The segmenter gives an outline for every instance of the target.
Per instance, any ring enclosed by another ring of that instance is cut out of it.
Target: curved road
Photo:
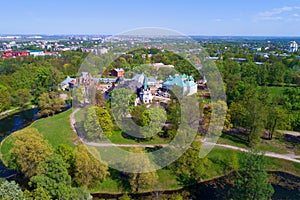
[[[99,143],[87,142],[80,138],[81,142],[90,146],[101,147],[140,147],[144,148],[149,147],[149,148],[160,147],[165,147],[169,145],[167,144],[124,144],[104,143]],[[282,159],[298,163],[300,163],[300,156],[295,155],[294,153],[286,154],[280,154],[272,152],[265,152],[264,155],[268,157],[279,158],[277,159]],[[209,145],[213,145],[215,146],[233,150],[245,152],[249,152],[249,150],[247,149],[229,145],[223,144],[215,144],[204,141],[202,142]],[[75,120],[74,115],[81,109],[77,108],[71,113],[70,118],[71,127],[76,134],[75,124]]]

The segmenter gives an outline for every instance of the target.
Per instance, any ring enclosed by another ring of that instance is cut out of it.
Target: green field
[[[56,147],[60,144],[67,144],[73,147],[74,147],[74,142],[75,144],[77,143],[79,138],[77,136],[73,131],[70,125],[69,117],[72,112],[72,109],[68,110],[68,111],[55,115],[51,117],[41,119],[34,122],[30,127],[38,129],[38,130],[42,135],[44,139],[48,140],[51,145],[55,148]]]

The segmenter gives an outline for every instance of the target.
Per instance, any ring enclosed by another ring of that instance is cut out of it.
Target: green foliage
[[[113,113],[114,117],[117,121],[121,121],[129,112],[129,109],[128,109],[132,94],[131,90],[124,88],[116,88],[112,91],[111,98],[111,112]]]
[[[61,144],[54,150],[56,151],[54,151],[56,155],[60,156],[67,165],[67,169],[68,169],[72,170],[74,166],[74,152],[72,148],[67,144]]]
[[[21,189],[18,184],[14,181],[8,182],[10,181],[4,180],[0,180],[0,199],[7,200],[23,200],[23,193]]]
[[[78,185],[83,186],[92,186],[95,182],[100,181],[101,181],[109,174],[107,165],[101,162],[91,155],[87,149],[84,145],[80,145],[76,148],[75,153],[75,157],[74,172],[75,172],[74,176],[74,180]]]
[[[85,136],[86,138],[87,139],[91,141],[98,141],[100,138],[101,140],[101,135],[102,131],[101,127],[99,123],[98,117],[96,113],[95,107],[89,107],[87,111],[84,123]]]
[[[54,199],[69,199],[72,190],[71,185],[71,178],[67,170],[67,164],[58,156],[55,154],[48,158],[44,161],[39,164],[38,169],[38,174],[32,177],[31,176],[30,183],[28,183],[36,188],[42,188]]]
[[[1,86],[5,87],[9,93],[6,99],[7,100],[11,99],[12,106],[22,106],[27,102],[28,96],[28,92],[24,93],[25,90],[30,91],[34,100],[36,104],[39,97],[42,93],[47,93],[53,91],[57,91],[58,84],[63,80],[64,76],[70,75],[75,76],[86,54],[87,53],[68,51],[70,52],[60,52],[61,57],[33,57],[31,56],[22,58],[6,59],[1,61],[0,74],[0,111],[1,113],[2,106],[1,97],[6,97],[2,92]],[[6,104],[4,109],[8,109]],[[18,96],[19,94],[24,96]]]
[[[130,152],[141,154],[137,156],[129,156],[125,162],[125,165],[131,169],[133,169],[137,172],[133,173],[125,173],[125,174],[128,178],[129,183],[133,192],[139,192],[141,188],[142,189],[149,188],[153,188],[154,184],[157,182],[158,178],[157,172],[153,171],[154,172],[141,173],[139,172],[152,168],[152,165],[149,159],[146,154],[145,154],[141,148],[132,148],[131,147]]]
[[[6,87],[0,84],[0,112],[3,111],[9,107],[10,103],[10,100],[9,102],[10,95]]]
[[[161,131],[161,124],[163,124],[166,120],[166,114],[164,110],[160,108],[149,108],[142,113],[141,120],[142,129],[142,133],[145,138],[150,137],[151,137]]]
[[[83,188],[73,188],[73,190],[70,196],[70,200],[92,200],[93,198],[89,192],[88,193],[87,189]]]
[[[37,188],[30,192],[31,191],[25,190],[24,195],[25,200],[51,200],[51,196],[41,187],[39,187]]]
[[[28,103],[31,97],[30,91],[27,89],[20,89],[16,91],[15,94],[12,95],[12,97],[15,102],[15,104],[22,108],[23,107],[24,107],[26,103]]]
[[[110,137],[112,134],[113,123],[112,122],[111,116],[107,109],[99,107],[93,107],[95,110],[98,120],[100,126],[104,134],[108,137]]]
[[[131,112],[131,115],[134,122],[139,126],[143,125],[142,124],[142,122],[141,121],[143,112],[147,109],[146,106],[146,104],[142,104],[140,105],[134,106]]]
[[[65,105],[65,101],[58,97],[58,94],[52,92],[50,93],[44,93],[39,97],[38,101],[38,105],[41,110],[39,111],[39,115],[44,116],[44,115],[48,116],[53,115],[58,112],[61,112]]]
[[[42,162],[52,154],[52,149],[50,145],[44,140],[36,129],[32,128],[27,128],[29,129],[24,129],[14,133],[13,137],[15,141],[13,147],[10,151],[12,160],[9,162],[9,166],[13,168],[18,169],[28,178],[33,176],[38,173],[38,166],[40,162]],[[15,162],[18,165],[14,165]]]
[[[202,159],[199,157],[199,153],[201,146],[200,142],[196,141],[195,140],[192,144],[191,148],[187,149],[187,151],[177,160],[173,163],[171,164],[171,168],[173,172],[177,175],[180,182],[184,184],[191,184],[202,180],[205,176],[205,169],[209,167],[209,163],[207,158]]]
[[[259,154],[255,152],[251,152],[249,153],[243,153],[240,159],[240,166],[236,176],[234,180],[235,184],[233,196],[234,199],[240,199],[251,200],[260,199],[264,200],[271,199],[274,192],[274,190],[268,180],[267,173],[266,165],[266,161],[264,155]]]
[[[120,197],[119,200],[131,200],[131,197],[126,193]]]

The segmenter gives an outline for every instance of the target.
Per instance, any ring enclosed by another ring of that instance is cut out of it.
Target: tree
[[[111,110],[115,119],[120,122],[121,122],[124,117],[126,117],[129,112],[129,108],[128,110],[130,99],[131,101],[132,92],[128,89],[124,88],[120,88],[116,89],[116,88],[112,91],[111,104]]]
[[[99,122],[99,124],[104,134],[108,137],[110,137],[112,134],[113,123],[112,122],[111,116],[108,111],[107,109],[99,107],[95,107],[96,114]]]
[[[147,109],[146,104],[142,104],[140,105],[134,106],[131,112],[132,119],[135,123],[136,124],[139,126],[143,125],[142,124],[141,121],[143,112]]]
[[[269,135],[268,136],[270,140],[272,140],[274,134],[277,129],[284,129],[288,127],[289,123],[289,119],[288,114],[285,109],[282,108],[278,106],[273,106],[269,108],[268,118],[266,127],[268,130]]]
[[[38,101],[38,105],[41,110],[40,110],[38,114],[42,116],[46,115],[48,116],[53,115],[58,112],[61,112],[65,105],[65,101],[57,96],[59,95],[53,92],[52,92],[50,93],[44,93],[39,97]]]
[[[0,84],[0,112],[3,111],[9,107],[10,103],[10,95],[6,87]]]
[[[74,152],[72,148],[67,144],[61,144],[54,150],[55,154],[59,155],[67,165],[67,169],[72,170],[74,167]]]
[[[31,95],[28,89],[19,89],[19,91],[18,89],[14,95],[15,100],[18,106],[20,106],[22,108],[24,107],[27,102],[28,104],[28,102],[30,99]]]
[[[191,148],[188,148],[186,152],[177,160],[173,163],[171,164],[171,168],[174,173],[178,176],[180,182],[184,184],[189,184],[197,182],[201,180],[205,175],[205,170],[209,165],[208,159],[206,158],[202,159],[199,157],[199,153],[201,146],[200,142],[196,141],[194,141],[191,146]]]
[[[51,197],[43,188],[39,187],[37,188],[30,192],[31,191],[25,190],[24,194],[25,200],[51,200]]]
[[[101,181],[109,174],[107,165],[101,162],[92,156],[84,145],[79,145],[75,150],[75,158],[74,169],[75,173],[74,176],[74,180],[78,185],[85,186],[90,186],[96,181]]]
[[[144,169],[149,169],[151,168],[151,164],[149,159],[146,154],[144,154],[142,149],[140,148],[132,148],[131,147],[130,152],[141,154],[138,156],[129,156],[125,162],[125,168],[129,167],[129,169],[132,169],[136,172],[132,173],[124,173],[128,178],[129,179],[129,183],[133,192],[138,192],[141,190],[139,189],[144,189],[148,187],[152,188],[157,181],[158,177],[156,172],[154,170],[153,172],[141,173]]]
[[[44,161],[39,164],[38,169],[38,174],[32,177],[31,176],[30,183],[28,183],[36,188],[42,188],[54,199],[69,199],[70,195],[72,191],[71,182],[71,178],[67,170],[67,164],[62,160],[63,159],[55,154],[48,158]]]
[[[160,108],[151,108],[144,111],[141,117],[141,126],[142,124],[141,132],[145,138],[150,137],[152,138],[153,136],[154,135],[158,133],[161,129],[162,124],[166,121],[166,115],[165,111]]]
[[[234,184],[235,182],[233,193],[233,199],[237,199],[254,200],[259,199],[264,200],[271,199],[274,192],[274,190],[268,180],[267,173],[266,165],[266,161],[264,155],[258,153],[253,151],[245,153],[241,156],[239,164],[240,166],[236,176],[234,179]]]
[[[87,111],[85,120],[83,126],[84,124],[85,135],[86,139],[90,140],[91,141],[96,141],[100,139],[101,139],[101,134],[102,130],[97,116],[95,107],[89,107]]]
[[[7,200],[23,200],[23,193],[21,189],[18,184],[14,181],[9,182],[9,181],[2,179],[0,181],[0,199]]]
[[[12,159],[9,163],[11,167],[16,169],[20,169],[23,174],[28,178],[33,176],[37,174],[38,170],[38,166],[40,162],[42,162],[52,154],[52,149],[50,145],[45,141],[39,133],[37,129],[33,128],[27,128],[14,133],[13,137],[15,141],[11,150],[10,151]]]
[[[95,96],[95,100],[96,106],[101,107],[105,107],[106,103],[105,97],[101,90],[96,90]]]

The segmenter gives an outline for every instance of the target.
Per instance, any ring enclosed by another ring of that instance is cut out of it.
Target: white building
[[[296,41],[291,41],[293,42],[290,42],[289,48],[289,52],[297,52],[298,50],[298,45]]]

